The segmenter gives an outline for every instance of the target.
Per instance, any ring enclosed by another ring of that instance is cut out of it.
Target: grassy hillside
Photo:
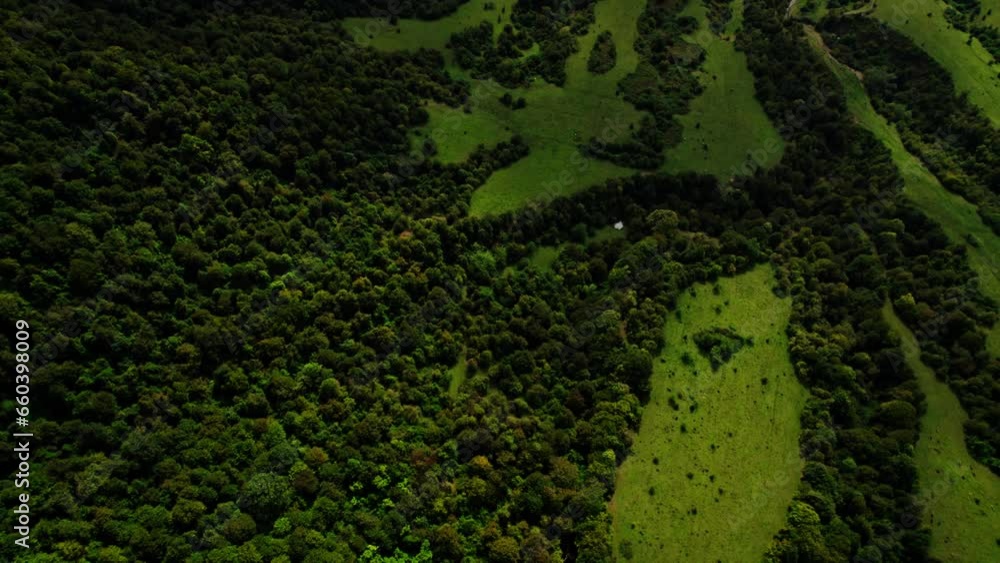
[[[580,155],[578,146],[595,136],[614,141],[625,139],[644,114],[618,96],[617,84],[636,68],[639,59],[634,47],[637,20],[645,7],[645,0],[605,1],[595,4],[595,24],[578,40],[579,50],[566,61],[567,81],[562,88],[536,80],[527,88],[506,89],[491,81],[472,80],[471,111],[437,104],[429,104],[430,122],[413,133],[415,145],[430,137],[435,142],[441,162],[462,163],[479,145],[491,146],[516,134],[527,140],[532,153],[509,167],[496,172],[472,196],[471,215],[496,214],[516,209],[528,201],[544,200],[573,193],[603,180],[635,173],[630,169]],[[692,102],[690,113],[678,117],[684,128],[683,143],[667,151],[665,172],[697,171],[727,178],[739,171],[751,154],[757,164],[767,166],[781,159],[782,141],[755,98],[753,84],[744,55],[736,51],[730,39],[742,20],[742,3],[737,1],[725,40],[707,30],[705,8],[700,0],[690,3],[685,13],[701,20],[702,30],[687,39],[706,49],[706,62],[701,75],[705,91]],[[483,11],[482,2],[471,2],[451,16],[434,22],[401,20],[398,26],[373,35],[370,43],[379,49],[394,50],[427,47],[443,49],[450,34],[499,14],[500,4],[495,11]],[[594,74],[587,70],[587,61],[598,34],[609,31],[617,48],[616,64],[608,73]],[[526,108],[515,110],[503,105],[498,99],[505,93],[526,100]],[[459,78],[469,78],[450,62],[451,54],[446,51],[449,71]],[[367,19],[350,20],[348,28],[363,29]]]
[[[596,4],[595,21],[586,35],[578,39],[579,50],[567,60],[567,80],[562,88],[537,80],[526,88],[506,89],[491,81],[472,80],[471,112],[440,105],[429,105],[430,123],[415,133],[418,138],[430,137],[437,145],[440,159],[445,162],[462,162],[480,144],[490,146],[519,133],[532,149],[527,157],[496,173],[472,195],[471,215],[500,213],[518,208],[528,201],[549,199],[570,194],[609,178],[631,174],[632,170],[606,162],[584,158],[577,147],[595,135],[615,140],[627,138],[630,125],[637,125],[643,114],[616,94],[617,82],[635,69],[639,58],[633,47],[637,31],[636,23],[645,6],[645,0],[606,1]],[[375,36],[371,43],[379,49],[394,50],[424,47],[443,49],[450,34],[488,19],[494,21],[503,3],[509,16],[513,2],[498,3],[497,9],[491,12],[483,10],[483,2],[473,1],[451,16],[434,22],[400,20],[398,34],[394,29]],[[587,59],[598,34],[606,30],[611,32],[617,47],[616,66],[605,74],[595,75],[587,70]],[[523,97],[527,104],[524,109],[513,110],[500,103],[498,98],[507,91],[516,99]],[[464,78],[460,70],[449,64],[449,70]],[[367,21],[362,19],[350,22],[361,26]]]
[[[731,17],[725,28],[725,33],[729,35],[734,34],[742,28],[744,9],[744,0],[731,0]]]
[[[968,44],[970,38],[968,34],[950,26],[943,15],[947,4],[941,0],[923,0],[916,2],[905,0],[879,0],[872,15],[906,35],[936,60],[951,73],[958,91],[968,93],[970,101],[977,105],[994,124],[1000,126],[1000,79],[1000,66],[990,64],[992,57],[975,38]],[[994,12],[1000,11],[1000,6],[994,6]]]
[[[932,173],[926,169],[922,162],[906,150],[896,129],[874,110],[859,78],[849,69],[828,55],[825,58],[843,86],[849,109],[861,125],[873,133],[889,150],[905,181],[904,193],[928,215],[940,224],[947,235],[955,242],[965,243],[971,235],[977,242],[977,246],[966,244],[970,265],[977,274],[984,293],[1000,303],[1000,239],[983,223],[974,206],[959,196],[946,190]],[[988,343],[991,353],[1000,357],[1000,323],[991,332]],[[806,33],[814,47],[823,51],[822,38],[807,26]]]
[[[726,179],[736,174],[743,166],[750,153],[756,166],[769,166],[780,160],[783,152],[783,141],[755,97],[753,77],[747,68],[745,55],[734,48],[732,37],[742,21],[742,0],[735,2],[732,16],[723,38],[708,30],[707,11],[702,0],[691,0],[683,14],[695,17],[700,23],[699,31],[687,39],[705,48],[706,58],[700,77],[705,90],[692,101],[690,112],[678,118],[684,127],[683,140],[679,145],[669,150],[663,169],[669,172],[693,171],[710,174]],[[748,168],[743,174],[752,172],[753,168]]]
[[[967,417],[958,400],[945,383],[938,380],[930,369],[921,362],[919,347],[913,334],[895,314],[890,304],[886,304],[883,313],[891,328],[901,339],[906,362],[915,373],[921,389],[926,395],[927,410],[921,421],[921,434],[915,456],[921,488],[921,498],[926,510],[924,520],[932,531],[931,555],[945,561],[981,563],[1000,561],[1000,480],[986,468],[971,458],[964,445],[963,424]]]
[[[505,24],[509,23],[512,10],[516,0],[470,0],[463,4],[451,15],[432,21],[413,19],[399,19],[397,25],[389,25],[388,21],[371,18],[347,18],[343,20],[343,26],[360,44],[366,41],[362,36],[366,36],[371,45],[381,50],[408,50],[420,47],[445,51],[445,46],[453,33],[478,25],[483,21],[495,22],[495,34],[499,34]],[[492,4],[491,10],[486,8]]]
[[[525,97],[528,106],[522,110],[502,112],[488,101],[482,105],[485,112],[502,117],[503,123],[510,123],[511,131],[521,134],[531,146],[531,154],[509,167],[497,172],[472,195],[471,215],[500,213],[518,208],[528,201],[568,195],[609,178],[631,174],[632,170],[603,161],[582,157],[577,147],[593,136],[626,139],[629,126],[638,124],[643,114],[616,94],[618,82],[636,68],[638,57],[633,47],[637,31],[636,23],[645,6],[645,0],[626,0],[616,2],[602,1],[595,6],[595,24],[579,39],[579,50],[566,61],[567,79],[563,88],[537,82],[529,88],[512,91],[513,97]],[[604,74],[596,75],[587,71],[587,60],[598,34],[606,30],[611,32],[617,48],[616,66]]]
[[[791,299],[780,299],[772,293],[773,275],[770,266],[760,266],[749,273],[719,280],[717,287],[702,283],[683,295],[678,304],[679,317],[667,320],[664,352],[654,364],[651,398],[644,410],[640,429],[631,454],[618,471],[616,491],[612,504],[614,543],[617,555],[639,562],[666,561],[758,561],[785,520],[785,513],[798,484],[801,462],[798,452],[799,416],[807,394],[796,380],[788,356],[785,329],[791,310]],[[715,372],[691,341],[701,330],[730,327],[753,340]]]
[[[461,386],[464,382],[467,374],[466,355],[463,351],[455,365],[450,368],[447,373],[449,378],[448,394],[453,398],[457,397]]]
[[[996,0],[982,0],[981,2],[982,8],[990,13],[983,14],[982,22],[995,27],[1000,28],[1000,3]]]

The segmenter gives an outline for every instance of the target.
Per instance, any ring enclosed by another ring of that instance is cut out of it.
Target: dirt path
[[[788,6],[786,13],[785,19],[788,19],[791,15],[797,1],[798,0],[790,0]]]
[[[860,71],[849,66],[841,62],[834,56],[829,48],[825,43],[820,33],[812,26],[808,24],[803,24],[804,31],[809,36],[814,37],[825,54],[835,63],[849,70],[857,76],[859,80],[864,81],[864,74]]]

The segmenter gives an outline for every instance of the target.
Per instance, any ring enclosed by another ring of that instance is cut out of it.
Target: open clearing
[[[1000,480],[986,468],[971,458],[965,447],[963,424],[967,417],[958,400],[945,383],[938,380],[931,369],[922,363],[918,344],[913,334],[902,322],[887,303],[883,311],[887,323],[900,338],[906,362],[914,371],[921,389],[926,395],[927,410],[921,420],[921,432],[915,454],[922,499],[926,512],[924,518],[931,530],[931,555],[943,561],[982,563],[1000,561]]]
[[[981,0],[982,9],[980,22],[989,25],[993,27],[1000,28],[1000,3],[995,0]]]
[[[791,15],[801,17],[805,17],[813,21],[817,22],[827,14],[828,8],[826,0],[800,0],[795,3],[791,10]]]
[[[978,106],[995,125],[1000,126],[1000,76],[1000,65],[991,66],[992,57],[976,38],[968,45],[969,34],[950,26],[944,16],[947,5],[943,0],[878,0],[871,15],[907,36],[951,73],[958,92],[968,92],[970,101]],[[1000,6],[996,6],[993,12],[1000,11]]]
[[[666,323],[664,352],[654,363],[651,398],[645,408],[632,453],[619,469],[612,507],[614,552],[622,561],[630,550],[634,562],[683,561],[759,561],[785,521],[785,512],[798,486],[802,464],[799,454],[800,415],[808,394],[794,376],[788,354],[785,330],[791,311],[791,299],[779,299],[771,290],[775,283],[771,266],[763,265],[737,277],[719,279],[717,295],[712,284],[698,284],[682,296],[678,304],[679,319],[672,315]],[[754,340],[715,372],[693,343],[693,336],[703,330],[729,327]]]
[[[733,16],[720,38],[708,28],[707,11],[702,0],[691,0],[682,14],[698,19],[699,31],[685,38],[705,49],[706,59],[698,75],[705,90],[692,101],[689,113],[679,116],[678,120],[683,126],[683,141],[668,151],[663,170],[672,173],[691,171],[713,175],[725,180],[737,174],[751,174],[755,168],[739,171],[748,160],[748,152],[752,155],[754,166],[768,167],[778,162],[783,154],[784,143],[755,97],[754,80],[747,67],[745,55],[735,49],[732,38],[742,22],[742,0],[733,2]]]
[[[467,373],[467,361],[464,349],[455,365],[450,368],[447,372],[449,380],[448,393],[450,397],[455,398],[457,397],[462,384],[465,381]]]
[[[491,146],[519,134],[530,146],[530,155],[495,173],[471,196],[471,215],[497,214],[517,209],[529,201],[543,201],[571,194],[609,179],[633,174],[637,171],[581,155],[579,146],[595,136],[611,142],[627,139],[630,127],[637,126],[644,114],[618,96],[617,83],[635,69],[640,59],[634,49],[638,19],[646,5],[645,0],[602,0],[595,5],[595,24],[578,40],[579,50],[566,60],[567,80],[562,88],[535,79],[527,88],[506,89],[492,81],[471,79],[453,63],[452,53],[444,48],[451,34],[484,21],[508,20],[514,1],[498,2],[494,10],[484,10],[486,2],[473,0],[452,15],[433,22],[400,19],[398,28],[369,19],[349,19],[344,26],[349,30],[377,30],[361,40],[384,50],[404,50],[425,47],[444,50],[448,70],[457,78],[471,80],[470,112],[434,103],[428,103],[429,124],[412,132],[415,146],[430,137],[438,149],[437,159],[446,163],[463,162],[479,145]],[[688,39],[699,42],[708,52],[702,78],[707,90],[692,102],[691,113],[679,118],[684,128],[684,142],[667,152],[667,172],[696,171],[727,178],[742,166],[751,151],[765,167],[781,159],[782,142],[754,96],[752,82],[743,54],[736,52],[731,42],[706,31]],[[597,76],[587,70],[587,59],[599,33],[610,30],[617,48],[616,65],[608,72]],[[505,93],[526,99],[526,108],[515,110],[505,106],[498,99]],[[705,23],[705,9],[699,0],[687,9]],[[740,24],[742,3],[734,8],[733,30]]]
[[[373,18],[344,18],[343,28],[360,44],[367,45],[383,50],[407,50],[419,48],[437,49],[445,53],[446,59],[451,67],[452,61],[451,53],[444,48],[453,33],[478,25],[483,21],[489,21],[495,24],[494,31],[496,36],[510,20],[511,13],[516,0],[470,0],[462,5],[451,15],[432,21],[413,19],[399,19],[397,25],[391,25],[387,19]],[[491,3],[495,8],[486,9]]]
[[[891,124],[874,109],[858,77],[823,49],[821,37],[811,27],[806,27],[806,32],[811,44],[821,52],[826,53],[824,58],[843,86],[849,109],[861,125],[870,131],[890,150],[893,160],[901,172],[905,183],[904,194],[940,225],[952,241],[966,245],[969,264],[978,275],[983,293],[1000,303],[1000,239],[981,220],[974,205],[944,188],[933,174],[927,170],[921,161],[906,150],[895,127]],[[988,347],[992,355],[1000,357],[1000,322],[990,332]],[[969,245],[965,242],[970,235],[978,241],[978,246]]]
[[[434,139],[442,162],[462,162],[480,145],[492,146],[517,134],[528,143],[531,153],[509,167],[495,173],[472,194],[471,215],[497,214],[517,209],[529,201],[550,199],[570,194],[608,179],[633,174],[634,170],[581,156],[578,146],[595,136],[614,141],[627,138],[630,124],[637,126],[643,114],[616,94],[617,82],[635,69],[639,58],[633,47],[637,32],[636,23],[645,6],[645,0],[607,0],[596,3],[595,23],[578,41],[579,49],[567,61],[567,81],[561,88],[536,79],[528,88],[507,89],[492,81],[472,80],[471,113],[438,104],[429,104],[430,123],[416,132],[414,136]],[[452,56],[444,47],[451,34],[486,20],[495,22],[500,6],[506,5],[508,17],[514,1],[499,3],[495,11],[484,11],[484,2],[478,0],[469,3],[453,15],[433,22],[400,20],[399,33],[393,29],[373,36],[372,45],[379,49],[396,50],[426,47],[444,49],[448,61]],[[611,31],[617,47],[616,66],[605,74],[595,75],[587,71],[587,59],[598,34],[605,30]],[[524,109],[514,110],[500,103],[499,98],[507,91],[515,98],[524,97],[527,104]],[[468,78],[450,63],[448,68],[456,78]],[[349,21],[356,26],[364,26],[365,19]]]

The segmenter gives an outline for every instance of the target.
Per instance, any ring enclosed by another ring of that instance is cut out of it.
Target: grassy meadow
[[[634,170],[583,156],[578,147],[595,136],[611,141],[626,139],[630,127],[638,125],[643,114],[617,94],[617,83],[635,69],[640,59],[634,49],[638,19],[645,7],[645,0],[602,0],[595,5],[595,24],[578,40],[579,50],[567,59],[567,80],[562,88],[537,80],[525,88],[507,89],[492,81],[472,80],[471,112],[434,103],[428,104],[429,124],[412,132],[415,145],[428,137],[435,142],[442,163],[463,162],[479,145],[491,146],[519,134],[529,145],[531,154],[507,168],[497,171],[472,194],[471,215],[499,214],[519,208],[529,201],[542,201],[571,194],[611,178],[634,174]],[[665,172],[697,171],[727,178],[742,167],[749,154],[754,154],[758,163],[767,167],[781,158],[782,141],[754,97],[753,82],[743,54],[735,51],[730,36],[738,28],[742,15],[742,0],[737,0],[726,40],[708,32],[702,0],[694,0],[686,10],[702,22],[702,32],[688,39],[699,43],[708,53],[702,76],[706,91],[693,101],[690,113],[679,118],[684,128],[683,143],[667,152]],[[454,65],[445,46],[450,35],[485,20],[508,17],[513,2],[498,2],[496,10],[485,11],[484,2],[473,0],[449,17],[432,22],[400,20],[399,25],[371,34],[370,43],[378,49],[397,50],[427,47],[445,50],[449,71],[458,78],[469,78]],[[587,59],[599,33],[610,31],[617,48],[616,65],[606,74],[593,74],[587,70]],[[526,99],[526,108],[515,110],[502,105],[498,99],[505,93]],[[366,19],[348,20],[348,29],[365,29]]]
[[[799,453],[800,414],[808,394],[795,378],[788,354],[785,330],[791,311],[791,300],[778,298],[771,290],[775,282],[771,266],[762,265],[747,273],[710,284],[698,284],[680,298],[677,312],[666,324],[664,353],[655,361],[650,402],[646,405],[632,453],[619,469],[611,510],[613,517],[613,543],[617,560],[641,562],[676,561],[759,561],[776,533],[785,522],[786,510],[798,486],[802,464]],[[729,327],[754,340],[715,372],[693,343],[693,336],[703,330]]]
[[[538,271],[551,271],[554,263],[558,257],[562,249],[562,245],[558,246],[543,246],[539,247],[533,252],[529,258],[529,264]]]
[[[887,303],[883,311],[887,323],[900,338],[906,362],[913,369],[921,389],[926,395],[927,409],[921,420],[921,432],[915,454],[921,491],[920,498],[925,507],[924,520],[931,529],[931,555],[947,562],[980,563],[1000,562],[1000,480],[989,469],[972,459],[965,447],[963,424],[967,417],[958,400],[945,383],[938,380],[931,369],[920,360],[920,351],[915,336],[902,322]]]
[[[989,25],[993,27],[1000,28],[1000,3],[996,0],[981,0],[982,12],[980,22]]]
[[[499,34],[505,24],[510,23],[511,13],[516,0],[470,0],[458,7],[454,13],[437,20],[399,19],[396,25],[390,25],[387,20],[375,18],[347,18],[342,21],[345,29],[359,43],[365,42],[364,35],[371,45],[380,50],[409,50],[419,48],[435,49],[447,52],[445,47],[453,33],[478,25],[483,21],[490,21],[494,23],[495,36]],[[493,9],[487,9],[487,5],[493,5]]]
[[[637,126],[643,114],[617,95],[617,83],[636,68],[638,56],[633,47],[637,32],[636,23],[645,7],[645,0],[599,1],[595,8],[595,22],[584,36],[578,38],[579,49],[566,62],[567,80],[561,88],[538,80],[528,88],[510,90],[513,97],[525,97],[528,106],[520,110],[508,110],[495,99],[506,89],[483,97],[482,110],[509,126],[510,134],[520,134],[529,144],[531,152],[527,157],[493,174],[487,182],[472,194],[471,215],[497,214],[517,209],[529,201],[546,200],[571,194],[610,178],[630,175],[635,171],[605,161],[587,158],[581,155],[578,147],[594,136],[615,140],[627,139],[630,126]],[[587,70],[587,60],[598,34],[605,30],[610,31],[617,47],[616,65],[608,72],[597,76]],[[439,117],[433,114],[428,128],[433,130]],[[452,115],[461,110],[448,108]]]
[[[706,9],[702,0],[690,0],[683,13],[699,20],[699,31],[686,39],[705,49],[706,59],[699,74],[704,90],[691,104],[690,112],[677,118],[684,127],[682,143],[668,150],[663,170],[674,173],[688,171],[710,174],[725,180],[737,174],[750,174],[754,168],[739,172],[750,155],[755,166],[768,167],[778,162],[783,154],[783,141],[755,97],[753,76],[747,68],[745,55],[735,49],[732,38],[742,22],[742,0],[734,0],[732,17],[721,37],[709,30]]]
[[[818,21],[824,17],[828,12],[828,8],[826,0],[798,0],[792,10],[792,15],[808,18],[813,21]]]
[[[638,57],[633,47],[637,32],[636,23],[645,6],[645,0],[603,1],[596,5],[594,23],[585,36],[578,38],[579,50],[567,60],[567,80],[562,88],[537,80],[525,88],[507,89],[491,81],[472,80],[471,112],[436,104],[429,105],[430,123],[414,133],[416,139],[429,137],[434,140],[442,162],[462,162],[480,145],[491,146],[518,134],[529,144],[532,153],[511,166],[495,173],[472,195],[471,210],[472,215],[498,214],[516,209],[529,201],[549,199],[570,194],[610,178],[633,174],[633,170],[606,162],[583,157],[577,148],[594,136],[615,140],[627,138],[630,125],[638,125],[643,114],[616,94],[617,83],[636,68]],[[426,47],[443,49],[450,61],[450,54],[444,47],[451,34],[488,19],[494,21],[503,5],[508,18],[514,1],[498,3],[495,11],[484,11],[483,2],[474,0],[451,16],[432,22],[400,20],[398,34],[394,29],[374,36],[371,43],[378,49],[396,50]],[[611,32],[617,47],[616,65],[609,72],[597,76],[587,71],[587,59],[598,34],[606,30]],[[515,98],[524,97],[527,103],[526,108],[515,110],[500,104],[499,98],[506,91]],[[449,70],[459,78],[466,78],[460,70],[449,63]],[[363,26],[366,19],[351,22]]]
[[[464,350],[455,365],[450,368],[447,373],[449,380],[448,392],[449,396],[453,398],[457,397],[461,386],[465,381],[467,374],[466,354]]]

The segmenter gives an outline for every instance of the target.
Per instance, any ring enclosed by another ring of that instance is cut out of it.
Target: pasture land
[[[732,16],[721,37],[709,29],[706,8],[701,0],[691,0],[683,13],[696,18],[700,26],[698,31],[685,39],[701,46],[705,51],[706,59],[698,75],[705,90],[692,101],[689,113],[679,116],[678,120],[683,126],[683,137],[681,143],[667,151],[663,170],[672,173],[691,171],[713,175],[724,181],[737,174],[750,175],[758,167],[768,167],[778,162],[783,154],[784,143],[755,96],[754,79],[747,67],[745,55],[734,48],[733,35],[742,23],[742,0],[735,0]]]
[[[764,264],[747,273],[710,284],[698,284],[680,298],[677,311],[666,323],[664,353],[655,360],[650,401],[645,407],[633,451],[618,470],[616,491],[612,503],[614,549],[618,561],[759,561],[785,521],[787,509],[798,486],[802,464],[799,454],[800,415],[808,394],[795,377],[787,349],[785,330],[791,311],[791,299],[778,297],[771,291],[775,283],[771,267]],[[715,371],[697,349],[692,338],[703,329],[728,328],[754,340]]]
[[[643,114],[617,94],[617,83],[636,68],[638,56],[634,49],[638,18],[646,6],[645,0],[602,0],[595,6],[595,22],[584,36],[578,38],[579,49],[567,61],[567,81],[561,88],[536,79],[526,88],[507,89],[492,81],[472,79],[471,112],[438,104],[428,104],[430,123],[414,132],[414,145],[428,137],[434,141],[441,162],[462,162],[480,145],[489,147],[519,134],[530,146],[530,154],[507,168],[497,171],[472,194],[471,215],[497,214],[517,209],[529,201],[542,201],[571,194],[611,178],[634,174],[634,170],[585,157],[578,148],[595,136],[610,141],[624,140],[630,133],[630,127],[637,127]],[[452,55],[445,47],[451,34],[484,21],[495,21],[498,15],[509,18],[514,1],[499,2],[493,11],[484,10],[485,1],[472,0],[453,15],[431,22],[400,19],[398,27],[373,35],[370,41],[374,47],[387,50],[410,50],[422,47],[440,49],[445,52],[448,70],[457,78],[469,78],[452,63]],[[598,33],[610,30],[617,47],[616,65],[608,72],[597,76],[587,70],[587,60]],[[505,106],[498,99],[505,93],[526,100],[526,108],[514,110]],[[348,20],[348,27],[364,27],[368,19]],[[498,34],[503,22],[494,28]]]

